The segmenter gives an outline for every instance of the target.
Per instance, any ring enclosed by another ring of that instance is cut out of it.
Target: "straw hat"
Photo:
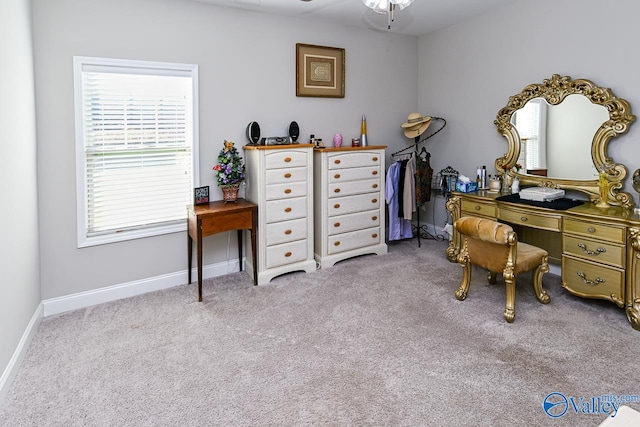
[[[431,117],[427,116],[423,117],[420,113],[412,113],[408,115],[408,121],[400,125],[404,129],[404,133],[407,138],[415,138],[421,135],[426,131],[429,126],[431,121]]]

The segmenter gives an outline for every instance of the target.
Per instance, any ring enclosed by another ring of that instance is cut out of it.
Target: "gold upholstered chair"
[[[548,253],[543,249],[521,242],[517,242],[517,236],[511,226],[488,219],[472,217],[463,217],[454,222],[454,228],[460,235],[462,241],[458,261],[463,266],[463,277],[462,282],[455,294],[458,300],[464,300],[468,293],[471,277],[471,264],[477,265],[489,271],[489,284],[495,284],[497,274],[501,273],[506,283],[506,305],[504,316],[507,322],[512,323],[515,317],[515,287],[517,274],[522,272],[533,271],[533,284],[535,293],[538,300],[546,305],[551,299],[542,286],[542,275],[549,271],[548,260]]]

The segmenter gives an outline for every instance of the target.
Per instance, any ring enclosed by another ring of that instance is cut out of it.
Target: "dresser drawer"
[[[565,234],[563,237],[563,252],[580,258],[592,260],[592,261],[606,263],[617,267],[624,268],[625,264],[625,248],[622,246],[603,241],[596,241],[580,237],[573,236]]]
[[[290,183],[278,184],[267,185],[265,191],[266,200],[271,200],[307,196],[308,186],[306,181],[302,181],[300,182],[294,182]]]
[[[380,166],[374,166],[372,167],[365,167],[355,168],[340,170],[335,170],[328,173],[329,177],[328,181],[331,183],[342,182],[367,179],[376,178],[380,179]]]
[[[328,155],[328,167],[330,170],[335,169],[351,168],[368,166],[381,165],[381,154],[377,152],[361,151],[348,153],[337,153]]]
[[[267,247],[265,260],[266,268],[272,268],[290,264],[301,261],[305,261],[307,258],[307,239],[303,240],[271,246]]]
[[[494,218],[496,218],[496,206],[492,204],[487,204],[463,199],[461,202],[461,206],[462,216],[484,216]]]
[[[275,150],[265,153],[265,169],[276,169],[298,167],[302,167],[307,165],[307,151],[300,151],[281,149],[283,150]]]
[[[341,197],[346,195],[350,195],[374,192],[379,195],[380,185],[380,179],[367,179],[369,180],[354,181],[330,184],[328,190],[328,197],[331,198]]]
[[[514,209],[504,208],[500,208],[499,213],[499,219],[509,223],[522,225],[535,228],[553,231],[561,231],[561,216],[551,214],[545,215]]]
[[[562,263],[562,286],[571,292],[582,297],[606,299],[614,302],[622,307],[624,304],[624,270],[599,265],[586,261],[578,260],[574,258],[563,256]]]
[[[328,216],[331,217],[333,216],[379,209],[380,205],[379,193],[371,193],[365,194],[344,197],[328,200]]]
[[[287,221],[293,219],[306,218],[308,214],[307,197],[301,197],[299,198],[286,199],[269,201],[265,203],[265,211],[266,222],[270,223],[282,221]]]
[[[272,184],[277,184],[282,183],[303,181],[307,181],[308,177],[308,172],[306,168],[296,167],[297,168],[292,168],[274,169],[266,170],[266,180],[265,182],[267,185]]]
[[[329,220],[328,233],[330,235],[334,235],[348,232],[376,226],[379,226],[380,222],[380,212],[377,210],[370,211],[333,217]]]
[[[299,240],[306,239],[307,235],[307,218],[299,219],[290,221],[278,222],[267,224],[266,229],[266,245],[269,246]]]
[[[375,245],[380,243],[380,228],[377,227],[351,232],[338,235],[328,236],[328,254],[334,254],[363,247]]]
[[[625,243],[625,228],[612,225],[604,225],[596,223],[586,222],[570,218],[565,218],[563,225],[563,231],[566,233],[571,233],[598,239],[602,239],[614,242],[621,243]]]

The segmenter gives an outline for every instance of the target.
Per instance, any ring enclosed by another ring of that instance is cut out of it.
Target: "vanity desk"
[[[471,193],[453,193],[447,204],[447,209],[451,214],[454,221],[463,216],[483,217],[508,223],[513,226],[519,237],[528,236],[520,240],[542,247],[549,252],[550,261],[562,264],[562,287],[580,297],[609,300],[626,310],[627,317],[634,329],[640,330],[640,227],[640,217],[630,209],[617,206],[598,208],[588,201],[581,205],[564,210],[558,210],[496,200],[502,194],[483,191]],[[460,236],[455,232],[447,252],[448,261],[456,262],[461,245]]]
[[[635,118],[627,101],[616,96],[610,89],[599,87],[589,80],[555,74],[541,83],[529,84],[519,93],[509,97],[507,105],[500,110],[494,122],[499,133],[507,139],[508,151],[495,161],[495,169],[504,181],[518,178],[522,187],[539,186],[580,193],[585,203],[578,205],[542,207],[530,205],[516,199],[500,198],[504,194],[481,191],[470,193],[454,192],[446,204],[454,222],[462,216],[484,217],[508,223],[513,226],[520,240],[545,249],[549,254],[549,261],[562,266],[562,286],[575,296],[608,300],[623,308],[633,328],[640,331],[640,216],[634,213],[632,194],[622,191],[628,167],[616,162],[608,153],[609,144],[628,131]],[[456,263],[461,245],[460,237],[455,231],[446,253],[449,260]]]

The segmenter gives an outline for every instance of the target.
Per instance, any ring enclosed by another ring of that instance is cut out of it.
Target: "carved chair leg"
[[[515,277],[505,277],[506,289],[506,307],[504,313],[504,317],[508,323],[513,323],[515,316]]]
[[[543,287],[542,276],[549,271],[548,261],[548,257],[545,256],[542,260],[542,264],[534,270],[532,279],[535,293],[537,298],[541,303],[546,304],[550,302],[550,297],[546,291]]]
[[[489,271],[488,276],[488,280],[490,285],[494,285],[496,284],[497,274],[498,273],[494,272]]]
[[[456,298],[461,301],[465,299],[468,293],[471,277],[471,265],[468,261],[462,265],[463,269],[463,278],[461,284],[457,290],[455,294]]]

